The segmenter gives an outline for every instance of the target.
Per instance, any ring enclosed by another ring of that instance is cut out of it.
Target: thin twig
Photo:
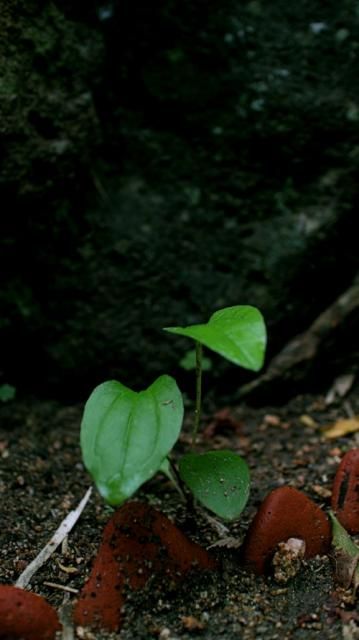
[[[75,588],[60,584],[47,581],[44,581],[43,584],[50,587],[64,591],[75,594],[79,593],[79,590]]]
[[[64,599],[62,604],[58,610],[59,619],[62,625],[62,631],[61,640],[74,640],[75,637],[74,632],[74,627],[72,617],[72,605],[68,591],[64,595]]]
[[[21,574],[15,584],[15,586],[22,588],[26,588],[35,572],[47,561],[71,530],[76,523],[87,503],[92,493],[92,487],[90,487],[76,508],[67,515],[58,528],[51,539],[40,552],[36,558],[31,562]]]

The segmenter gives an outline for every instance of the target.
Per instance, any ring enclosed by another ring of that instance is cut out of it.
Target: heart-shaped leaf
[[[266,344],[266,330],[262,314],[253,306],[234,306],[217,311],[211,317],[207,324],[201,324],[184,327],[166,327],[165,331],[192,338],[223,356],[230,361],[245,368],[256,371],[262,368]]]
[[[238,455],[231,451],[224,450],[220,451],[212,451],[202,454],[188,454],[182,457],[179,463],[179,471],[181,478],[200,502],[217,515],[224,519],[232,520],[238,517],[245,506],[249,495],[250,479],[249,469],[245,461]]]
[[[116,381],[108,381],[96,387],[86,404],[81,427],[81,446],[84,463],[92,476],[101,494],[109,504],[118,505],[133,494],[139,487],[159,470],[166,456],[177,440],[181,429],[183,417],[183,403],[181,394],[174,379],[163,374],[147,389],[137,393]]]

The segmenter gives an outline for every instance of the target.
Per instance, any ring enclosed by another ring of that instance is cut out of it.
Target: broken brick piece
[[[280,542],[284,542],[291,538],[298,538],[305,541],[305,558],[324,554],[329,550],[331,539],[331,530],[328,518],[322,510],[309,498],[303,493],[292,487],[281,487],[272,491],[262,503],[250,526],[243,544],[242,553],[245,565],[259,575],[267,572],[277,546]]]
[[[61,626],[55,609],[45,601],[45,599],[38,595],[10,585],[0,585],[0,639],[23,640],[54,640],[56,632],[60,630]]]
[[[166,517],[147,504],[136,502],[129,502],[120,508],[113,516],[105,527],[102,541],[89,578],[82,591],[74,611],[75,624],[87,627],[119,631],[122,621],[122,608],[125,601],[127,589],[137,590],[144,587],[150,577],[157,574],[165,577],[169,583],[175,583],[182,579],[191,569],[215,569],[215,562],[203,548],[191,541]]]
[[[352,449],[346,453],[340,463],[334,480],[332,496],[332,508],[339,521],[346,530],[352,534],[359,534],[359,449]]]

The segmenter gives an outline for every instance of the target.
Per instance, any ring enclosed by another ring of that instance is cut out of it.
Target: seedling
[[[201,324],[184,327],[168,327],[164,329],[172,333],[192,338],[195,342],[196,348],[196,403],[193,436],[193,445],[198,431],[201,413],[201,400],[202,372],[203,368],[202,361],[202,345],[206,346],[236,364],[251,370],[258,371],[262,366],[264,357],[266,338],[264,322],[261,314],[256,308],[248,306],[236,306],[220,310],[214,313],[207,324]]]
[[[81,427],[81,445],[84,464],[92,476],[100,493],[110,505],[118,505],[135,493],[137,489],[160,470],[178,484],[168,457],[180,434],[183,417],[183,403],[181,394],[174,379],[163,374],[147,389],[137,393],[115,381],[109,381],[100,385],[94,390],[86,404]],[[203,345],[238,365],[256,371],[262,366],[265,352],[266,334],[263,318],[258,310],[249,306],[235,306],[218,311],[212,315],[208,323],[183,327],[167,327],[166,331],[191,338],[195,341],[196,355],[196,401],[192,445],[195,445],[200,422],[202,397],[202,353]],[[190,453],[184,456],[179,462],[179,476],[200,502],[222,518],[231,520],[239,516],[245,505],[249,494],[249,471],[246,463],[241,457],[230,451],[216,451],[203,454]]]

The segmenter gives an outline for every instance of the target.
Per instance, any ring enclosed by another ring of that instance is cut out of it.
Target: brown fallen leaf
[[[339,437],[352,433],[359,431],[359,416],[354,416],[353,418],[341,419],[337,420],[334,424],[328,426],[324,432],[324,436],[329,439],[333,439]]]

